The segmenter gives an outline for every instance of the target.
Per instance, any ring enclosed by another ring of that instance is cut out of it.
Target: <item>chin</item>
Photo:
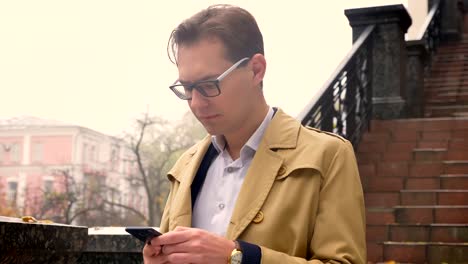
[[[219,128],[218,129],[212,126],[211,126],[204,125],[204,127],[208,134],[215,136],[217,135],[221,135],[223,134]]]

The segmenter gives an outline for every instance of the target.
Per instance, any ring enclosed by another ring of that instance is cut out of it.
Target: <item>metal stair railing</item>
[[[351,49],[325,84],[316,94],[306,107],[297,117],[303,125],[313,127],[340,135],[351,141],[355,148],[359,142],[361,136],[368,126],[372,115],[372,57],[370,45],[372,45],[371,37],[375,29],[375,25],[366,27],[354,44]]]

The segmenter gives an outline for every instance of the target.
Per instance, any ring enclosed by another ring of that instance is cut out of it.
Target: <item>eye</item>
[[[183,88],[185,92],[190,92],[194,89],[193,88],[192,86],[187,84],[188,85],[181,85]]]
[[[217,89],[217,87],[215,83],[216,82],[203,82],[198,84],[197,87],[200,89],[202,89],[206,91],[208,90]]]

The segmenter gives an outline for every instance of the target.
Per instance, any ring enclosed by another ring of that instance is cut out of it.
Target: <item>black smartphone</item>
[[[126,227],[125,230],[127,232],[141,241],[145,243],[151,239],[157,236],[161,235],[161,233],[154,229],[150,227]]]

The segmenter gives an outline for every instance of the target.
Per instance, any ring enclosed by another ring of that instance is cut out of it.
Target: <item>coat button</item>
[[[263,221],[264,217],[264,215],[262,211],[259,211],[256,215],[253,220],[254,223],[259,223]]]
[[[283,175],[286,173],[286,167],[285,166],[281,166],[278,172],[278,175],[282,176]]]

